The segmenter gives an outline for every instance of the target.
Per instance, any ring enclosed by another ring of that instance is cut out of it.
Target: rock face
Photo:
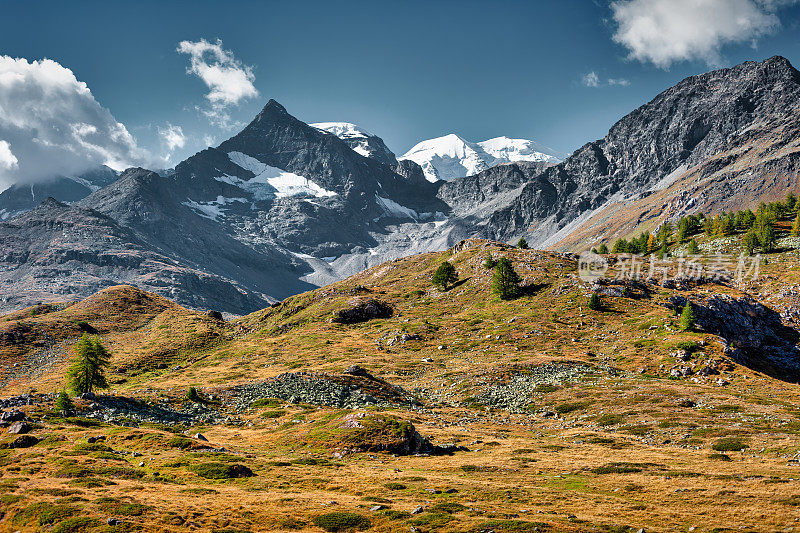
[[[30,425],[23,421],[19,421],[11,424],[8,429],[6,433],[13,434],[23,434],[28,433],[31,429]]]
[[[785,326],[776,311],[748,297],[738,298],[727,295],[716,295],[703,299],[692,299],[692,304],[695,312],[697,323],[704,331],[718,335],[726,340],[728,344],[726,354],[738,363],[777,378],[795,382],[800,381],[800,350],[797,346],[800,335],[795,329]],[[672,297],[672,303],[679,307],[686,305],[687,300],[682,297]]]
[[[700,207],[733,209],[781,195],[797,186],[800,169],[800,74],[783,58],[777,57],[687,78],[620,120],[603,139],[586,144],[561,163],[515,161],[447,182],[429,183],[420,165],[408,160],[397,161],[379,138],[347,123],[305,124],[272,99],[246,128],[218,146],[201,151],[162,175],[142,169],[129,169],[116,180],[71,205],[48,199],[33,210],[0,223],[0,312],[36,303],[79,299],[111,284],[128,283],[167,296],[186,306],[236,313],[251,312],[284,297],[331,282],[393,258],[447,248],[471,236],[511,242],[524,235],[531,246],[578,247],[631,229],[643,221],[675,216]],[[521,154],[522,147],[507,152],[509,161]]]

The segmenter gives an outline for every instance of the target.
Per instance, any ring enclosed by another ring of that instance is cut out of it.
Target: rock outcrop
[[[703,299],[695,298],[691,299],[698,326],[705,331],[722,337],[727,343],[726,354],[735,362],[777,378],[795,382],[800,381],[800,350],[797,345],[800,340],[800,332],[783,324],[778,312],[748,297],[737,298],[729,295],[715,295]],[[675,296],[671,300],[674,305],[680,308],[686,305],[689,300],[681,296]]]

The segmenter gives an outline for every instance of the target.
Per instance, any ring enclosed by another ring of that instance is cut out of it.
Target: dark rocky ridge
[[[0,193],[0,220],[4,220],[33,209],[48,197],[52,197],[61,202],[71,203],[79,201],[89,195],[93,190],[108,185],[117,179],[117,173],[108,167],[103,166],[86,172],[74,178],[60,177],[33,183],[15,184]]]

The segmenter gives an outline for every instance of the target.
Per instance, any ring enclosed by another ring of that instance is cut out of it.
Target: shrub
[[[385,488],[392,490],[402,490],[408,488],[404,484],[396,482],[389,482],[384,485]]]
[[[198,390],[194,387],[190,387],[187,392],[186,398],[190,401],[197,403],[202,403],[202,399],[197,391]]]
[[[712,446],[713,450],[722,452],[729,451],[739,451],[749,447],[741,438],[735,437],[727,437],[717,440]]]
[[[602,309],[602,303],[600,298],[597,293],[593,292],[589,298],[588,305],[589,309],[598,311]]]
[[[370,521],[368,518],[358,514],[349,512],[333,512],[317,516],[313,520],[313,524],[329,532],[336,532],[345,531],[353,529],[367,529],[370,525]]]
[[[449,284],[455,283],[458,279],[458,275],[454,266],[449,261],[444,261],[436,270],[432,278],[433,285],[442,290],[446,291]]]
[[[496,264],[496,262],[491,253],[492,252],[487,252],[485,259],[483,263],[483,267],[488,270],[494,268]]]
[[[683,331],[691,331],[695,328],[696,322],[696,317],[691,302],[687,302],[682,311],[680,317],[679,324],[679,328]]]
[[[519,276],[514,270],[511,261],[503,256],[497,263],[494,269],[492,284],[492,291],[496,294],[503,300],[508,300],[516,297],[520,294],[519,284],[521,280]]]
[[[523,237],[519,239],[516,246],[520,249],[528,249],[529,247],[527,242]]]
[[[683,350],[690,353],[697,351],[700,347],[696,342],[692,341],[683,341],[676,343],[675,348],[678,349]]]
[[[110,361],[111,356],[98,337],[83,334],[76,345],[74,351],[74,358],[68,370],[67,377],[73,391],[77,394],[92,392],[95,388],[104,389],[108,387],[105,371]]]
[[[725,462],[731,462],[732,460],[728,455],[721,453],[713,453],[708,456],[709,459],[714,460]]]

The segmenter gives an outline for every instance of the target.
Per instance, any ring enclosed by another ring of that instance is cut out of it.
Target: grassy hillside
[[[706,282],[672,290],[655,283],[600,286],[602,310],[587,308],[592,286],[579,278],[576,256],[515,248],[483,241],[468,241],[447,252],[425,254],[385,263],[336,284],[290,298],[270,308],[225,323],[130,287],[114,287],[68,307],[36,308],[0,317],[1,332],[24,331],[23,337],[4,338],[5,369],[28,368],[5,381],[5,393],[60,391],[70,348],[86,328],[95,329],[112,352],[111,391],[95,401],[81,399],[72,419],[53,414],[51,396],[35,396],[35,405],[22,407],[35,422],[31,434],[42,441],[30,447],[0,450],[3,479],[0,530],[116,531],[141,529],[149,531],[329,531],[355,529],[378,531],[667,531],[781,530],[792,525],[800,487],[795,456],[800,448],[800,396],[796,385],[759,373],[729,358],[729,343],[709,331],[680,331],[673,298],[752,297],[779,311],[794,310],[800,267],[796,250],[770,254],[757,277],[742,284]],[[483,266],[487,255],[508,257],[523,280],[521,297],[502,302],[491,290],[492,271]],[[337,313],[372,299],[392,307],[392,316],[351,324],[336,322]],[[444,259],[455,265],[460,280],[446,292],[432,287],[430,277]],[[700,238],[701,248],[737,247],[733,240]],[[612,255],[606,278],[613,280],[625,264]],[[200,397],[187,400],[188,387],[196,387]],[[674,368],[691,368],[689,375],[674,375]],[[0,444],[12,443],[17,435],[4,435]],[[359,364],[369,375],[348,369]],[[89,445],[88,436],[107,439]],[[108,526],[109,516],[122,524]]]

